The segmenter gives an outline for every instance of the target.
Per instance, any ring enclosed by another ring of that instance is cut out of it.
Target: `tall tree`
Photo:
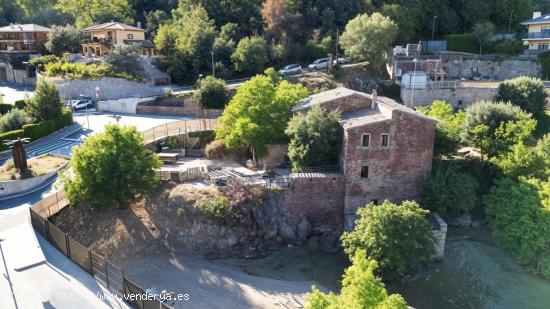
[[[268,61],[268,55],[267,44],[261,36],[245,37],[239,42],[231,57],[237,71],[250,72],[254,73],[263,70]]]
[[[125,23],[133,24],[133,12],[127,0],[112,0],[108,1],[98,0],[59,0],[56,5],[58,9],[65,13],[73,15],[75,19],[77,27],[81,28],[89,26],[93,24],[108,22],[114,20]]]
[[[495,30],[495,27],[493,23],[485,21],[486,22],[480,22],[476,23],[473,29],[473,34],[474,36],[477,40],[479,44],[479,52],[481,55],[482,51],[482,46],[487,44],[490,42],[491,38],[494,34]]]
[[[51,83],[41,78],[36,85],[36,89],[33,95],[25,100],[25,110],[28,116],[32,118],[34,122],[46,121],[54,118],[62,113],[63,104],[62,99],[54,83]]]
[[[71,25],[65,26],[53,26],[51,32],[48,33],[48,41],[46,44],[46,48],[52,53],[60,57],[64,52],[72,53],[76,53],[80,51],[81,47],[82,40],[86,38],[85,34]]]
[[[397,34],[398,29],[394,22],[389,18],[384,16],[379,13],[375,13],[371,15],[362,14],[349,21],[343,34],[340,41],[343,48],[347,53],[355,59],[368,61],[370,65],[376,68],[380,68],[384,61],[386,55],[386,51],[390,49],[393,42]]]
[[[261,12],[263,20],[265,24],[265,29],[272,38],[280,42],[285,34],[285,29],[289,21],[288,18],[289,13],[286,6],[286,0],[266,0],[262,6]]]

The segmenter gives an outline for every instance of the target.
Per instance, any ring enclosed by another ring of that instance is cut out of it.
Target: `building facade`
[[[528,27],[528,33],[523,37],[523,41],[528,47],[527,53],[536,54],[542,52],[548,51],[550,44],[550,14],[544,14],[543,16],[541,12],[533,12],[532,18],[521,23],[523,25]]]
[[[359,92],[344,88],[339,88],[314,95],[295,107],[292,112],[306,112],[314,105],[318,104],[328,111],[338,109],[342,112],[343,142],[340,150],[340,167],[345,179],[344,209],[345,225],[347,229],[352,227],[356,218],[357,209],[371,203],[378,204],[386,200],[398,203],[404,200],[419,200],[422,184],[431,171],[436,120],[416,112],[388,98]]]
[[[0,53],[5,54],[28,54],[44,52],[46,49],[45,44],[48,40],[48,33],[52,30],[49,28],[34,24],[12,24],[0,28]]]
[[[131,44],[138,44],[141,48],[141,55],[148,57],[154,56],[154,46],[150,40],[145,39],[145,30],[140,27],[136,27],[116,22],[110,22],[92,26],[84,29],[91,36],[82,45],[82,54],[89,57],[100,57],[112,50],[116,45]]]

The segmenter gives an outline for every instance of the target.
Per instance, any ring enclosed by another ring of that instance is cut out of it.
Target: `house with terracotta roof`
[[[35,24],[11,24],[0,28],[0,54],[28,54],[44,52],[45,50],[45,44],[48,39],[48,34],[51,30],[50,28]]]
[[[123,44],[138,44],[141,48],[141,55],[148,57],[154,56],[154,48],[153,43],[149,40],[145,39],[145,30],[141,28],[139,22],[137,27],[117,22],[110,22],[96,25],[83,29],[86,32],[91,36],[82,45],[82,54],[89,57],[100,57],[112,50],[115,46]]]
[[[344,177],[344,197],[343,204],[346,229],[350,229],[355,221],[357,209],[371,203],[378,204],[387,199],[393,202],[400,202],[406,200],[419,200],[423,182],[431,171],[435,133],[436,120],[419,113],[389,98],[360,92],[345,88],[338,88],[324,92],[315,94],[304,100],[293,108],[293,113],[304,113],[310,110],[312,106],[319,105],[328,111],[339,109],[342,114],[340,122],[344,132],[341,148],[333,151],[339,151],[339,167]]]

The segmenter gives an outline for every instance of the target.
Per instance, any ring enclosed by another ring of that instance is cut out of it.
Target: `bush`
[[[205,146],[214,141],[215,137],[215,132],[212,130],[208,130],[206,131],[197,131],[188,133],[188,136],[191,138],[195,137],[199,139],[198,144],[199,147],[201,148]]]
[[[33,141],[37,140],[52,133],[65,127],[72,124],[72,114],[70,110],[64,110],[61,115],[47,121],[35,124],[29,124],[23,125],[24,136],[29,138]]]
[[[422,192],[422,207],[438,213],[446,219],[452,219],[469,212],[475,207],[477,200],[477,192],[479,185],[476,179],[469,175],[459,171],[450,164],[441,164],[434,169],[429,179],[425,182]]]
[[[200,106],[204,108],[211,109],[223,109],[229,101],[229,93],[225,85],[225,81],[221,79],[216,78],[212,76],[208,76],[199,82],[198,87],[194,94],[195,99]]]
[[[54,118],[62,114],[63,104],[62,99],[55,84],[47,82],[43,79],[42,79],[37,82],[36,89],[32,97],[26,99],[26,103],[25,110],[28,116],[35,122],[46,121]]]
[[[453,112],[452,106],[444,101],[435,100],[428,108],[420,107],[417,110],[429,116],[439,120],[436,126],[436,130],[434,146],[434,158],[450,157],[456,154],[461,143],[461,133],[464,122],[465,114],[463,111]]]
[[[495,45],[495,51],[499,53],[504,53],[508,54],[515,55],[519,54],[523,49],[523,46],[521,41],[515,40],[503,40]]]
[[[238,43],[237,47],[231,56],[231,59],[234,64],[237,71],[247,72],[251,72],[253,73],[262,71],[265,67],[268,61],[268,53],[266,41],[261,36],[245,37]]]
[[[500,84],[498,89],[498,93],[494,100],[505,102],[509,102],[521,108],[525,111],[534,115],[534,116],[538,116],[544,113],[545,109],[547,95],[545,91],[545,87],[542,81],[537,78],[522,76],[523,77],[518,77]]]
[[[17,100],[16,102],[15,100],[14,106],[19,109],[24,109],[26,106],[25,100]]]
[[[61,61],[59,60],[61,59],[54,55],[49,55],[45,56],[33,58],[28,63],[38,70],[40,72],[44,72],[46,68],[47,65],[53,63]]]
[[[113,50],[104,56],[104,60],[110,69],[113,74],[120,74],[126,76],[126,75],[130,76],[134,79],[139,80],[144,76],[144,69],[141,61],[141,47],[137,44],[122,44],[116,46]]]
[[[3,115],[7,113],[12,110],[14,106],[10,104],[6,104],[0,103],[0,115]]]
[[[83,144],[76,148],[73,152],[70,164],[72,173],[64,179],[65,190],[73,207],[82,202],[86,202],[96,211],[113,204],[118,204],[120,208],[124,208],[138,196],[146,193],[156,185],[154,170],[162,165],[157,155],[151,153],[143,144],[143,139],[141,133],[137,131],[135,127],[129,126],[107,125],[103,132],[89,136]]]
[[[479,54],[479,42],[475,37],[473,33],[465,33],[461,34],[455,34],[445,35],[445,39],[447,42],[447,50],[452,51],[472,53]],[[485,44],[482,51],[484,53],[493,53],[495,49],[494,44]]]
[[[232,209],[228,198],[224,196],[218,195],[217,197],[211,198],[201,200],[196,203],[195,206],[200,212],[206,215],[218,220],[222,220],[228,216],[232,214]]]
[[[546,52],[541,53],[538,55],[538,59],[541,65],[541,76],[543,80],[548,80],[550,77],[550,50]]]
[[[379,265],[384,277],[396,277],[404,275],[413,267],[420,263],[430,261],[431,257],[434,252],[434,239],[431,231],[432,225],[426,218],[429,212],[420,208],[416,202],[406,201],[399,205],[385,201],[382,205],[378,206],[371,204],[358,209],[357,213],[359,218],[353,231],[344,233],[341,238],[344,251],[352,258],[358,250],[366,250],[366,258],[375,260]]]
[[[4,115],[0,117],[0,133],[14,130],[23,128],[22,126],[30,122],[29,118],[23,110],[13,109]]]
[[[24,131],[21,129],[17,130],[16,130],[3,133],[0,133],[0,151],[2,151],[8,149],[8,146],[4,145],[4,141],[13,140],[14,140],[20,137],[23,138],[24,136]]]
[[[226,157],[230,153],[229,149],[225,146],[225,143],[221,140],[215,140],[207,145],[205,150],[205,154],[207,158],[214,159],[222,159]]]

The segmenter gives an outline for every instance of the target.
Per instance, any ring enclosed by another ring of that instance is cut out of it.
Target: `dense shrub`
[[[345,252],[352,258],[358,250],[366,250],[367,258],[377,261],[384,278],[402,276],[415,266],[420,263],[429,261],[434,251],[434,240],[431,230],[433,225],[425,218],[430,212],[420,208],[416,202],[406,201],[399,205],[385,201],[382,205],[378,206],[371,204],[358,209],[357,213],[359,218],[353,231],[344,233],[341,238]]]
[[[10,104],[8,104],[0,103],[0,115],[3,115],[9,112],[9,111],[13,109],[14,105]]]
[[[538,55],[538,59],[541,65],[541,76],[543,80],[548,80],[550,77],[550,50],[546,52],[541,53]]]
[[[515,55],[519,54],[523,49],[523,46],[521,41],[515,40],[503,40],[495,45],[495,52],[508,54]]]
[[[64,110],[61,115],[49,120],[42,122],[34,124],[29,124],[23,125],[23,128],[25,137],[30,137],[32,142],[40,138],[48,135],[67,126],[72,124],[72,114],[70,110]]]
[[[220,140],[215,140],[207,145],[205,150],[205,154],[207,158],[214,159],[222,159],[227,156],[230,152],[228,148],[226,147],[224,142]]]
[[[446,219],[452,219],[465,213],[469,213],[475,206],[477,201],[477,192],[479,185],[476,179],[469,175],[458,170],[451,164],[443,163],[435,167],[429,179],[425,182],[422,192],[422,207],[438,213]]]
[[[197,146],[200,148],[204,147],[213,141],[214,141],[215,137],[215,132],[212,130],[209,130],[205,131],[197,131],[188,133],[189,138],[198,138]]]
[[[461,135],[462,127],[464,123],[465,113],[461,111],[454,112],[452,106],[444,101],[435,100],[428,108],[423,107],[419,107],[418,111],[439,120],[436,126],[436,131],[434,145],[434,158],[450,157],[456,154],[461,144]]]
[[[21,129],[17,130],[15,130],[3,133],[0,133],[0,151],[2,151],[8,149],[8,146],[4,145],[4,141],[18,139],[16,138],[22,137],[20,138],[24,137],[24,131]]]
[[[530,77],[522,76],[523,77],[518,77],[500,84],[498,89],[498,93],[494,100],[505,102],[509,102],[523,109],[523,110],[536,116],[543,114],[545,109],[547,95],[545,89],[544,83],[539,79]]]
[[[141,47],[137,44],[122,44],[117,46],[104,57],[104,60],[114,75],[120,74],[123,76],[130,76],[134,79],[140,80],[145,75],[141,57]]]
[[[29,61],[29,64],[36,68],[39,72],[43,72],[48,64],[49,64],[61,61],[60,60],[57,56],[53,55],[49,55],[45,56],[33,58]]]
[[[246,37],[239,41],[236,48],[231,57],[237,71],[250,72],[255,73],[263,70],[268,61],[268,50],[266,40],[259,36],[253,36],[251,37]]]
[[[452,51],[472,53],[479,53],[479,42],[475,37],[473,33],[465,33],[461,34],[455,34],[445,35],[445,39],[447,42],[447,50]],[[483,46],[482,53],[493,53],[495,49],[494,44],[488,44]]]
[[[228,216],[232,214],[232,210],[229,199],[227,197],[220,195],[211,198],[199,200],[195,205],[195,206],[200,212],[206,215],[218,220],[222,220]]]
[[[19,109],[24,109],[26,105],[25,100],[17,100],[16,102],[15,100],[14,106]]]
[[[220,109],[224,108],[229,101],[229,93],[225,85],[225,81],[221,79],[216,78],[212,76],[208,76],[198,82],[198,88],[194,94],[195,99],[200,106],[204,108],[211,109]]]
[[[23,128],[22,126],[30,122],[29,118],[23,110],[18,109],[14,109],[0,117],[0,133],[14,130]]]

